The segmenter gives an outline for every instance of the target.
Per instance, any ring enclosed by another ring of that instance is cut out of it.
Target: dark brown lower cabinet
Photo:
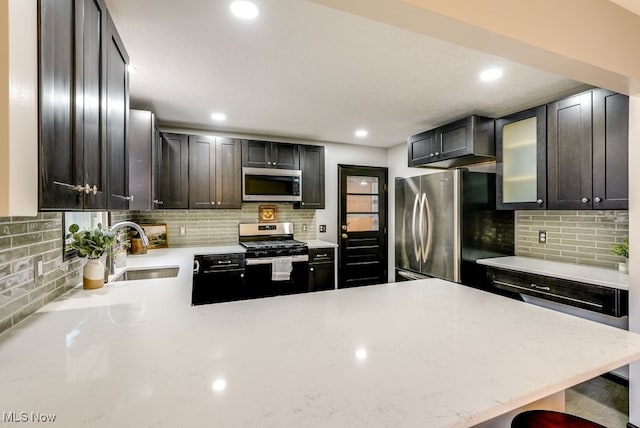
[[[504,269],[488,268],[487,273],[491,285],[498,289],[531,296],[579,308],[612,316],[619,317],[628,315],[628,291],[557,278]]]
[[[335,288],[335,263],[334,248],[327,247],[329,248],[313,248],[309,249],[309,291],[331,290]]]

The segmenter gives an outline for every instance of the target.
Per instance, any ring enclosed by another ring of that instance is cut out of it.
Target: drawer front
[[[309,249],[309,263],[319,262],[334,261],[334,248],[316,248],[314,249]]]
[[[499,289],[520,293],[608,315],[619,317],[628,315],[628,291],[565,280],[557,278],[512,271],[499,269],[489,268],[488,273],[490,284]]]
[[[232,254],[222,254],[202,255],[198,255],[194,258],[198,264],[199,272],[204,273],[221,270],[231,269],[244,268],[244,254],[236,253]]]

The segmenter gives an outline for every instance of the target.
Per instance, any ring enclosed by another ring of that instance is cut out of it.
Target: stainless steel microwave
[[[294,202],[302,200],[302,175],[301,170],[293,170],[269,168],[260,168],[242,167],[242,201],[285,201]]]

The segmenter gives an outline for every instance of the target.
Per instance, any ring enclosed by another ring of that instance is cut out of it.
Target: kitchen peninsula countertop
[[[191,262],[199,248],[151,250],[148,255],[128,257],[128,266],[180,266],[178,277],[113,283],[94,291],[75,289],[0,336],[0,403],[4,412],[54,413],[59,426],[112,427],[116,426],[157,427],[268,427],[341,427],[396,426],[465,427],[480,423],[640,358],[640,335],[577,318],[437,279],[432,279],[191,307]]]
[[[613,288],[624,290],[629,290],[629,275],[615,270],[607,269],[585,265],[580,265],[519,256],[508,256],[476,260],[477,263],[493,267],[564,279],[579,282]]]

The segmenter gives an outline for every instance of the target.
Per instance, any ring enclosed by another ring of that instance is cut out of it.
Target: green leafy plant
[[[623,243],[621,244],[615,244],[612,249],[612,253],[616,255],[621,256],[628,259],[629,257],[629,246],[628,239],[625,239]]]
[[[116,240],[115,234],[109,230],[102,229],[102,224],[98,224],[96,229],[90,230],[81,230],[77,224],[71,224],[69,227],[70,234],[66,236],[73,238],[69,246],[77,250],[78,257],[87,257],[90,259],[96,259],[101,257],[105,252],[110,251],[112,246]]]

